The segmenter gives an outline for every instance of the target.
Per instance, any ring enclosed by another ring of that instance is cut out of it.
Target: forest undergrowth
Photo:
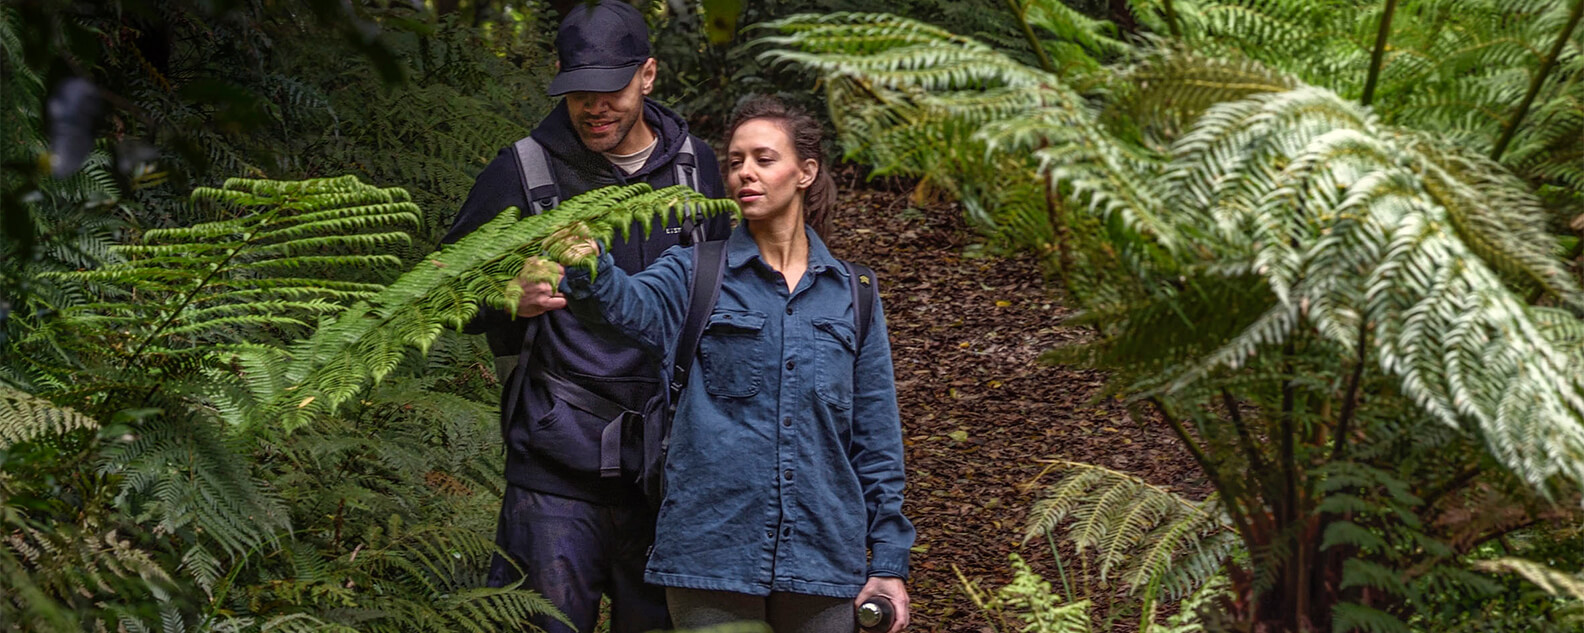
[[[1128,473],[1192,499],[1203,499],[1211,488],[1167,427],[1136,422],[1119,403],[1099,396],[1106,379],[1102,372],[1040,363],[1041,352],[1090,338],[1087,329],[1062,323],[1075,312],[1043,280],[1038,258],[1025,252],[1007,256],[985,253],[955,204],[913,204],[909,186],[879,180],[868,184],[851,174],[845,179],[831,246],[837,256],[868,265],[878,272],[892,342],[909,477],[906,510],[918,529],[910,588],[914,631],[977,632],[990,625],[964,590],[955,570],[983,586],[999,587],[1013,580],[1007,556],[1016,552],[1053,583],[1061,574],[1047,542],[1020,543],[1029,509],[1041,492],[1029,482],[1050,484],[1055,475],[1043,473],[1052,459],[1086,462]],[[1070,543],[1061,543],[1066,566],[1075,565]]]

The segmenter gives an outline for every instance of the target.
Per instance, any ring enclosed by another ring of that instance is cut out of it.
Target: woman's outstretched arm
[[[668,358],[678,335],[689,304],[689,288],[694,264],[693,249],[677,246],[669,248],[646,269],[631,275],[615,265],[610,253],[603,253],[598,257],[597,273],[592,276],[585,267],[566,268],[561,287],[569,299],[569,305],[581,318],[592,313],[620,330],[628,337]]]

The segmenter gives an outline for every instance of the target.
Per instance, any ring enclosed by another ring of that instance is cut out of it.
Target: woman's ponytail
[[[831,219],[837,206],[837,193],[836,184],[825,165],[821,163],[816,179],[805,191],[806,223],[824,240],[828,240]]]

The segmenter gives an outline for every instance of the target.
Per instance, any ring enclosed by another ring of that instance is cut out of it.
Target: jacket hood
[[[573,128],[567,104],[563,98],[530,135],[550,153],[581,172],[593,172],[603,175],[615,172],[615,167],[602,155],[585,147]],[[646,96],[644,103],[643,118],[659,138],[659,144],[641,169],[625,177],[626,182],[636,182],[645,179],[649,173],[662,166],[669,165],[680,149],[689,132],[686,121],[679,115]]]

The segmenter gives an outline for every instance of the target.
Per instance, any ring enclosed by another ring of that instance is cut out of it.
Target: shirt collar
[[[727,266],[731,269],[737,269],[755,260],[762,260],[757,244],[747,228],[747,223],[742,220],[727,239]],[[809,271],[814,274],[821,274],[828,268],[834,268],[842,277],[847,275],[845,267],[840,265],[817,234],[812,228],[805,226],[806,235],[809,241]]]

